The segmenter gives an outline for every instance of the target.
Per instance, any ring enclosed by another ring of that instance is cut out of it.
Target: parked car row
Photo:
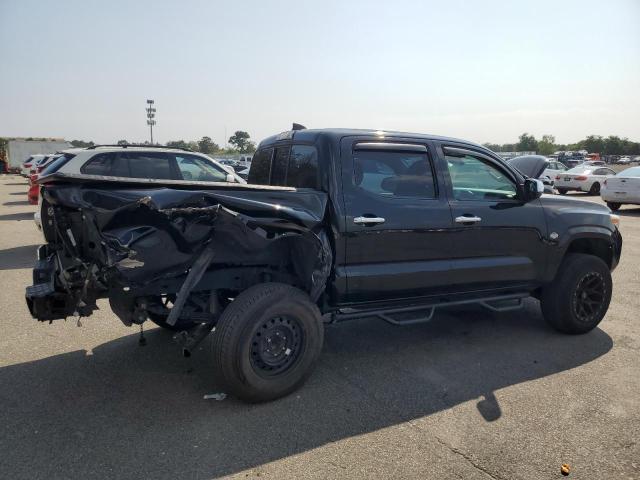
[[[640,166],[628,168],[620,172],[611,169],[602,161],[585,161],[573,168],[568,168],[561,162],[554,159],[546,159],[546,166],[544,170],[538,177],[545,184],[545,193],[557,193],[563,196],[570,191],[586,192],[592,195],[600,195],[611,210],[615,211],[625,204],[640,204]],[[544,157],[532,155],[517,157],[508,162],[517,168],[522,169],[521,165],[538,160],[544,159]]]

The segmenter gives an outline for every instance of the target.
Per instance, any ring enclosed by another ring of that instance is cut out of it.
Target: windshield
[[[640,167],[633,167],[625,170],[617,174],[618,177],[640,177]]]

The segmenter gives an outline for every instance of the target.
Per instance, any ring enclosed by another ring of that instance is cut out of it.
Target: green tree
[[[541,140],[537,142],[537,148],[536,150],[538,154],[543,155],[549,155],[553,153],[556,149],[555,140],[555,136],[546,134],[548,135],[543,135]]]
[[[198,143],[198,151],[206,154],[210,154],[215,152],[220,149],[218,145],[214,143],[210,137],[204,136]]]
[[[516,145],[516,149],[519,151],[537,151],[537,141],[534,136],[529,134],[525,132],[519,136],[519,141]]]
[[[244,153],[250,153],[255,151],[255,145],[250,139],[250,135],[245,131],[237,131],[229,138],[228,142],[236,148],[239,152]]]
[[[493,152],[498,152],[502,151],[502,146],[498,144],[493,144],[488,142],[483,144],[483,146],[484,146],[490,150],[495,151]]]
[[[190,147],[188,143],[183,140],[178,140],[176,141],[170,141],[166,143],[166,147],[177,148],[190,149]]]
[[[589,135],[588,137],[579,143],[586,150],[591,153],[599,153],[603,152],[605,143],[603,137],[598,135]]]
[[[84,148],[96,145],[91,141],[88,142],[80,140],[73,140],[69,143],[71,143],[73,147],[80,148]]]
[[[129,143],[128,141],[123,139],[124,140],[118,140],[117,144],[120,145],[128,145]]]

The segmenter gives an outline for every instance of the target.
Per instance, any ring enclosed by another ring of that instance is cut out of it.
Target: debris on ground
[[[213,399],[219,401],[220,401],[224,400],[227,396],[227,394],[225,393],[216,393],[212,394],[205,394],[203,398],[206,400],[209,399]]]
[[[569,475],[570,471],[570,465],[565,463],[566,464],[562,464],[561,469],[561,471],[562,475],[567,476]]]

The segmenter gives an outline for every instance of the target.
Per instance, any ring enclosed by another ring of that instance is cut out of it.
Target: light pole
[[[156,108],[152,106],[154,105],[154,100],[148,98],[146,102],[149,106],[146,108],[147,114],[147,123],[150,127],[150,141],[153,146],[153,127],[156,123],[155,116]]]

